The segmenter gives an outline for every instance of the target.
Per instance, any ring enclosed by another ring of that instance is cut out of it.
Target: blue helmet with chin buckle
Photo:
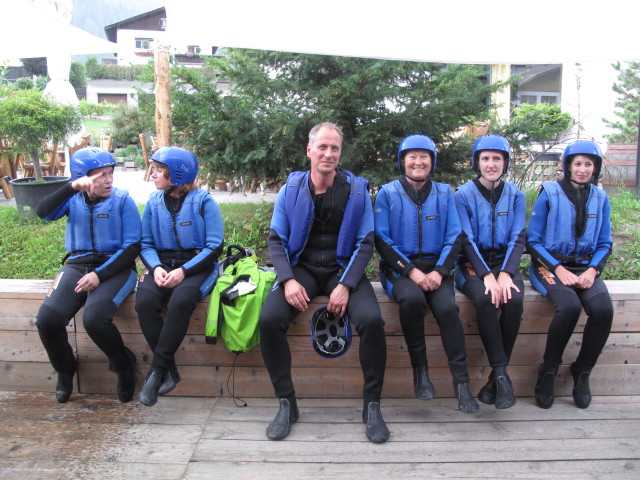
[[[505,159],[506,160],[503,175],[507,172],[510,162],[510,144],[505,138],[499,135],[491,134],[479,137],[474,144],[472,158],[472,167],[475,172],[479,174],[478,159],[481,151],[490,150],[502,152]]]
[[[179,187],[195,181],[198,171],[198,161],[195,155],[191,152],[185,149],[173,146],[159,148],[150,159],[154,161],[163,164],[168,168],[170,180],[173,185]]]
[[[310,322],[310,331],[312,343],[315,352],[319,355],[326,358],[338,358],[347,352],[350,346],[352,337],[349,319],[348,315],[341,316],[327,310],[327,306],[325,305],[318,308],[314,313]]]
[[[405,174],[403,162],[403,152],[410,150],[417,149],[427,150],[431,154],[432,164],[429,174],[433,174],[435,172],[437,157],[437,149],[435,143],[430,137],[423,135],[412,135],[403,139],[398,150],[398,167],[401,174]]]
[[[585,155],[591,158],[594,162],[594,172],[591,182],[597,185],[602,166],[602,153],[600,147],[595,142],[589,141],[579,140],[567,146],[563,154],[562,163],[563,176],[568,179],[569,175],[568,168],[574,155]]]
[[[72,180],[73,181],[85,176],[92,170],[105,167],[110,167],[115,168],[116,163],[114,157],[107,151],[103,149],[95,147],[86,147],[75,152],[70,159],[70,169]]]

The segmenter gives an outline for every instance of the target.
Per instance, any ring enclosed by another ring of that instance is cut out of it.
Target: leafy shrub
[[[85,67],[82,63],[76,62],[72,62],[69,75],[69,81],[74,88],[84,88],[86,85],[86,72]]]
[[[48,76],[37,76],[34,83],[34,87],[39,90],[43,91],[50,79]]]
[[[139,142],[139,134],[143,132],[155,130],[155,118],[143,114],[140,108],[123,103],[118,105],[113,112],[112,125],[112,129],[113,139],[116,145],[123,146]]]
[[[82,115],[90,117],[107,115],[115,111],[116,107],[115,105],[107,102],[103,102],[98,104],[88,102],[85,100],[80,100],[79,108]]]
[[[34,87],[34,83],[32,79],[27,77],[23,77],[18,79],[17,79],[15,83],[15,87],[20,90],[26,90],[33,89]]]

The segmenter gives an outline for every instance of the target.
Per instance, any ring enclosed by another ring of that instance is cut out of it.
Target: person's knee
[[[43,304],[38,311],[35,324],[38,330],[41,334],[45,334],[55,332],[62,330],[66,327],[67,319],[59,312],[47,305]]]
[[[98,302],[100,303],[89,304],[85,306],[83,318],[83,324],[86,331],[91,332],[98,329],[106,323],[111,322],[117,309],[116,305],[112,302]]]
[[[556,308],[556,311],[559,316],[564,318],[577,319],[582,311],[582,305],[578,297],[574,295],[566,295],[561,297],[556,295],[552,300]]]
[[[147,312],[153,310],[157,309],[161,303],[161,299],[157,296],[147,291],[143,290],[139,290],[136,292],[135,305],[135,310],[138,314]]]
[[[588,308],[588,314],[591,318],[611,323],[614,315],[613,305],[610,296],[607,294],[599,294],[589,301]]]
[[[174,312],[178,312],[183,313],[188,312],[190,315],[201,298],[201,294],[199,289],[195,288],[186,288],[174,292],[169,300],[167,307],[169,317]]]
[[[454,320],[459,322],[459,306],[453,301],[449,301],[451,302],[441,303],[437,305],[432,305],[432,312],[438,323],[445,322],[453,321]]]
[[[414,314],[419,316],[422,312],[423,315],[426,308],[426,301],[423,293],[418,291],[418,294],[408,294],[400,296],[398,299],[399,308],[401,312],[405,312],[409,314]]]

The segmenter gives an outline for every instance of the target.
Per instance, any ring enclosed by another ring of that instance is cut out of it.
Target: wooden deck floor
[[[503,412],[483,404],[477,414],[469,415],[456,411],[454,399],[438,399],[427,402],[411,399],[383,399],[382,411],[392,433],[390,441],[378,446],[365,440],[360,400],[300,399],[301,418],[285,441],[268,441],[263,432],[277,409],[276,399],[247,399],[248,407],[237,408],[229,398],[162,397],[154,408],[146,408],[135,402],[124,405],[109,395],[73,395],[69,404],[57,405],[51,393],[0,392],[0,478],[7,479],[151,479],[333,479],[475,478],[578,479],[640,479],[640,397],[596,397],[588,410],[575,409],[570,397],[557,398],[552,410],[540,410],[531,398],[519,398],[516,406]]]

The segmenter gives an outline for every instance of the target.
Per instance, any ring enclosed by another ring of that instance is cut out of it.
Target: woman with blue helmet
[[[542,408],[550,408],[554,402],[554,382],[563,354],[578,321],[582,307],[588,315],[578,356],[569,368],[574,380],[572,394],[575,405],[580,408],[587,408],[591,401],[589,376],[609,336],[613,318],[613,305],[607,289],[600,275],[605,266],[612,247],[609,200],[607,194],[596,185],[602,166],[602,154],[598,145],[590,141],[576,141],[565,149],[562,162],[564,179],[543,183],[531,215],[528,230],[528,249],[531,254],[530,278],[533,287],[547,297],[555,306],[555,314],[549,327],[543,361],[540,366],[534,392],[537,404]]]
[[[516,401],[511,381],[506,370],[518,333],[523,310],[524,286],[518,267],[526,243],[525,220],[525,197],[515,184],[501,180],[508,168],[510,159],[510,145],[504,137],[496,135],[486,135],[477,139],[474,145],[472,157],[472,167],[479,177],[459,187],[454,196],[457,209],[466,238],[462,243],[461,254],[455,269],[455,279],[457,287],[475,304],[478,329],[492,370],[487,384],[482,387],[478,395],[479,400],[487,404],[494,404],[497,409],[504,409],[513,406]],[[498,317],[498,307],[502,311]]]
[[[410,135],[401,142],[398,152],[398,162],[401,178],[382,186],[377,196],[374,211],[376,248],[381,255],[380,280],[387,293],[398,301],[400,320],[413,369],[415,396],[426,401],[435,396],[435,389],[428,376],[427,357],[425,338],[424,316],[428,304],[440,328],[442,342],[448,359],[459,410],[468,413],[477,412],[478,405],[470,391],[464,334],[455,297],[453,280],[450,274],[458,255],[463,234],[449,185],[432,181],[428,176],[436,170],[437,148],[431,138],[423,135]]]
[[[195,154],[181,148],[171,146],[161,148],[152,156],[153,178],[157,190],[151,194],[142,216],[142,245],[141,258],[147,269],[139,279],[136,300],[136,310],[143,333],[153,353],[153,359],[139,395],[140,402],[147,406],[154,406],[159,395],[164,395],[173,390],[181,379],[175,363],[175,355],[186,334],[191,315],[197,302],[210,293],[217,279],[217,260],[223,249],[223,226],[220,210],[209,193],[196,187],[195,181],[198,170],[198,163]],[[162,307],[166,305],[166,317],[163,321]]]
[[[70,161],[72,181],[46,197],[38,204],[36,212],[41,218],[51,221],[67,216],[65,246],[68,253],[63,261],[64,265],[56,277],[37,315],[36,326],[52,365],[57,372],[56,398],[59,403],[67,402],[72,392],[74,375],[77,369],[77,361],[68,342],[66,326],[84,304],[83,324],[89,336],[108,357],[110,370],[118,375],[117,394],[121,403],[132,400],[135,388],[135,356],[125,345],[113,319],[116,310],[133,290],[136,284],[135,260],[140,250],[141,224],[137,206],[127,192],[112,186],[115,161],[110,152],[97,148],[84,148],[74,153]]]

